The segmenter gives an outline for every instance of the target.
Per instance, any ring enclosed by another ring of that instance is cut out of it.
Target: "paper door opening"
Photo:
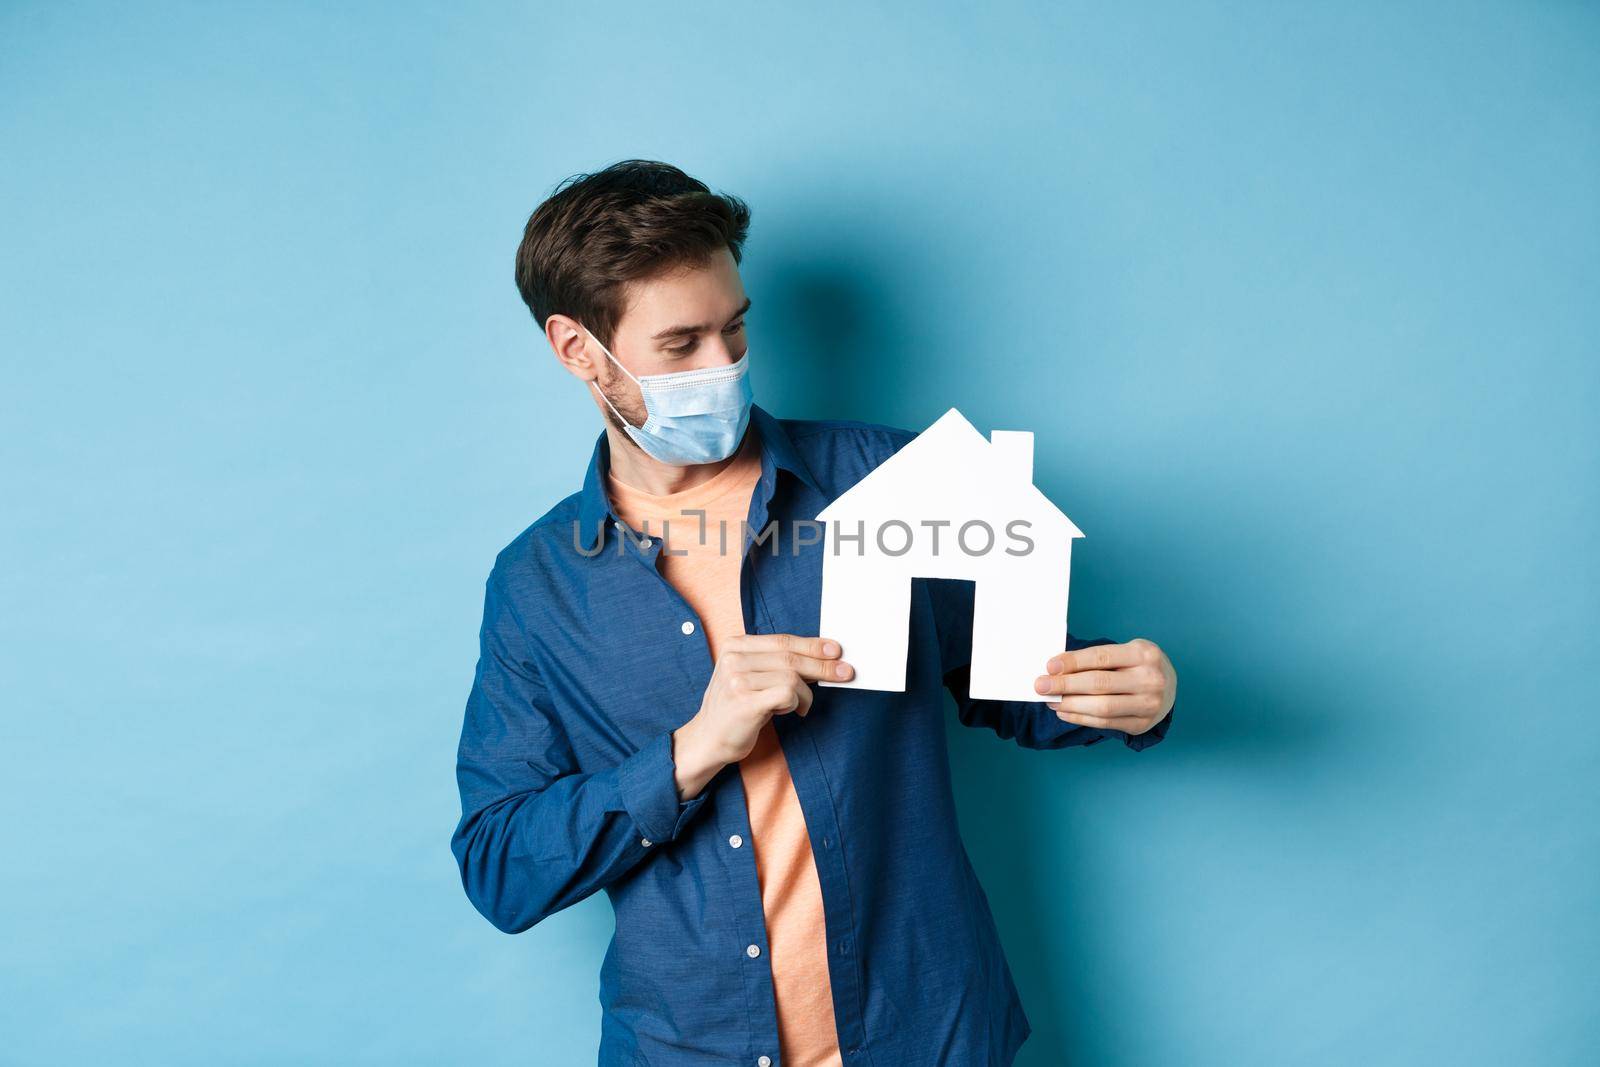
[[[996,431],[992,440],[984,438],[957,410],[953,409],[823,509],[823,583],[819,635],[841,642],[843,658],[856,669],[851,682],[819,682],[828,687],[905,691],[912,582],[914,578],[958,579],[972,583],[971,697],[1044,702],[1032,687],[1048,659],[1065,649],[1072,541],[1084,534],[1032,484],[1033,434],[1021,431]]]

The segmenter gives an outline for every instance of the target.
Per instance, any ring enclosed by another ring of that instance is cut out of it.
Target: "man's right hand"
[[[774,714],[797,713],[803,717],[810,711],[813,697],[808,681],[847,681],[854,670],[840,659],[840,646],[832,640],[783,634],[753,634],[728,638],[720,652],[698,713],[674,733],[673,753],[680,799],[692,799],[723,766],[744,759],[751,752],[762,729]]]

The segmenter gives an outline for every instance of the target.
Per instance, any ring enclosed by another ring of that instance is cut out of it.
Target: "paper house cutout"
[[[954,408],[822,510],[824,561],[819,633],[840,643],[843,658],[855,668],[853,680],[826,686],[887,691],[905,691],[912,577],[968,579],[975,582],[970,693],[974,698],[1042,701],[1032,686],[1050,657],[1065,649],[1072,540],[1085,535],[1032,484],[1033,435],[1029,432],[995,431],[987,440]]]

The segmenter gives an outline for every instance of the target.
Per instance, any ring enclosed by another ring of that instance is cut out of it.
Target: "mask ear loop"
[[[635,427],[623,416],[599,387],[597,380],[591,380],[589,384],[625,428],[629,431],[630,438]],[[617,366],[626,375],[643,389],[642,382],[631,374],[593,334],[585,325],[585,332]]]
[[[642,386],[642,382],[627,369],[609,350],[603,343],[600,342],[585,325],[584,330],[595,342],[609,359],[617,365],[620,370],[638,385]]]
[[[631,431],[635,428],[621,414],[595,382],[591,381],[591,385],[602,400],[624,427]]]

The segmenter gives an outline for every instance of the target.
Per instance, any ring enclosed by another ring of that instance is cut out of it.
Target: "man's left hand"
[[[1131,735],[1144,734],[1164,718],[1175,702],[1177,678],[1168,656],[1153,642],[1139,637],[1124,643],[1098,645],[1057,654],[1044,666],[1047,673],[1036,680],[1035,689],[1040,695],[1060,695],[1061,699],[1048,704],[1063,721],[1091,727],[1116,729]]]

